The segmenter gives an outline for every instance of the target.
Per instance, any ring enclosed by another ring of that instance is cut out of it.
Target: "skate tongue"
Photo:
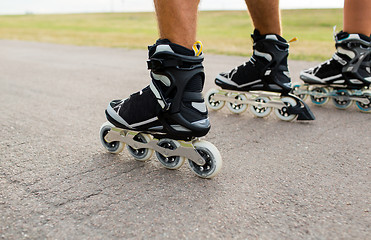
[[[203,46],[201,41],[196,41],[192,47],[193,50],[195,54],[195,56],[198,56],[202,55]]]

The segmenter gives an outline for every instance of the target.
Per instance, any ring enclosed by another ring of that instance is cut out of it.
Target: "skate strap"
[[[163,70],[166,68],[170,67],[174,67],[182,65],[182,63],[184,62],[179,59],[165,59],[151,58],[151,59],[147,61],[147,65],[148,69],[153,70]]]
[[[167,102],[160,89],[155,81],[156,80],[152,80],[150,84],[150,88],[153,93],[155,96],[157,101],[161,107],[162,110],[165,111],[169,110],[170,108],[170,103]]]

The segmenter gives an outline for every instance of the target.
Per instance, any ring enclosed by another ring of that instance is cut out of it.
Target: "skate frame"
[[[360,102],[366,105],[370,103],[370,100],[366,97],[362,95],[366,93],[371,93],[371,91],[366,91],[369,89],[365,87],[364,91],[360,90],[356,90],[344,89],[346,90],[350,90],[352,95],[338,95],[336,91],[337,90],[329,90],[331,91],[326,93],[316,92],[309,90],[309,87],[313,88],[312,89],[316,87],[321,88],[328,88],[327,86],[317,85],[302,85],[308,89],[304,90],[303,90],[299,88],[294,90],[293,94],[297,95],[301,95],[305,94],[307,95],[321,98],[322,97],[332,97],[337,99],[341,101],[346,100],[352,100]]]
[[[135,149],[146,148],[150,148],[166,157],[181,156],[186,158],[194,162],[199,165],[204,165],[206,163],[203,157],[197,152],[192,143],[192,141],[197,140],[197,138],[191,141],[175,140],[174,141],[179,141],[180,145],[177,149],[172,149],[164,148],[158,145],[159,140],[155,138],[150,140],[148,143],[139,142],[133,139],[139,132],[125,130],[119,128],[113,127],[107,134],[104,139],[108,142],[112,142],[117,141],[123,142]]]
[[[229,102],[236,105],[244,104],[248,104],[256,106],[260,108],[267,107],[271,107],[275,108],[280,109],[287,106],[280,100],[279,101],[281,94],[279,93],[275,93],[260,91],[241,92],[235,91],[229,91],[231,90],[226,91],[220,90],[219,92],[212,96],[210,100],[213,101],[224,101]],[[257,102],[256,100],[263,97],[272,98],[267,102]],[[234,98],[239,95],[242,94],[246,95],[248,99],[246,100],[242,100]]]

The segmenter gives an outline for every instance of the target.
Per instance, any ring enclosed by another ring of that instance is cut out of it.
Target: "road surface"
[[[108,154],[101,145],[98,132],[101,124],[105,121],[104,110],[110,100],[125,97],[149,84],[149,76],[146,67],[147,52],[140,50],[72,46],[16,41],[0,40],[0,238],[7,239],[367,239],[371,234],[370,200],[371,134],[371,115],[358,112],[355,106],[343,111],[335,109],[332,104],[317,108],[307,101],[317,119],[311,122],[282,122],[273,115],[260,120],[247,112],[240,115],[230,114],[227,108],[210,113],[212,128],[206,139],[215,144],[221,152],[224,162],[221,173],[211,181],[196,177],[186,165],[175,171],[164,169],[155,158],[145,163],[135,161],[126,150],[118,155]],[[206,55],[205,68],[207,74],[205,91],[213,86],[213,79],[218,72],[228,70],[246,60],[242,57]],[[299,71],[317,63],[290,61],[292,78],[297,80]]]

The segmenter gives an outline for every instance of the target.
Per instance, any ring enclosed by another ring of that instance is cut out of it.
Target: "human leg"
[[[255,30],[251,36],[253,40],[253,55],[248,61],[228,72],[220,73],[215,80],[216,85],[220,86],[222,90],[211,89],[206,96],[208,105],[211,109],[218,110],[227,102],[227,106],[233,113],[241,113],[247,109],[247,104],[250,104],[250,111],[258,117],[264,117],[268,115],[274,107],[277,117],[286,121],[294,120],[297,115],[299,120],[313,120],[314,117],[307,106],[299,99],[293,96],[288,96],[291,89],[291,80],[287,63],[289,44],[281,35],[280,13],[278,0],[245,0],[254,24]]]
[[[343,27],[344,32],[362,34],[367,36],[371,35],[371,0],[345,0],[344,5],[344,12],[343,21],[344,29]]]
[[[172,42],[183,46],[191,49],[196,39],[197,12],[199,0],[174,0],[170,1],[162,0],[154,0],[157,17],[160,36],[161,39],[168,39]]]
[[[148,67],[151,71],[150,75],[152,79],[151,84],[140,92],[133,94],[130,98],[112,102],[108,108],[108,117],[120,127],[125,128],[139,130],[144,130],[150,128],[158,129],[162,126],[161,130],[172,137],[176,135],[185,139],[192,138],[195,134],[199,137],[205,135],[210,128],[206,108],[200,110],[203,102],[201,92],[204,84],[203,61],[203,57],[196,47],[193,50],[192,47],[195,36],[195,24],[198,0],[190,1],[185,1],[175,0],[171,1],[161,0],[155,0],[158,23],[160,35],[160,39],[153,45],[149,47],[149,56]],[[172,127],[172,123],[168,123],[167,119],[176,116],[180,119],[185,120],[182,126],[184,127],[184,131],[179,132]],[[193,41],[190,46],[185,46],[189,41]],[[194,108],[192,104],[199,107]],[[139,112],[138,109],[145,109]]]
[[[263,90],[274,91],[283,93],[287,93],[291,91],[291,78],[290,80],[287,64],[288,50],[289,46],[285,39],[281,38],[281,28],[279,4],[279,0],[245,0],[247,6],[254,24],[255,30],[251,36],[254,42],[253,48],[254,52],[249,61],[227,73],[222,73],[216,77],[216,84],[223,88],[237,90]]]
[[[101,140],[103,144],[110,152],[117,153],[116,146],[123,142],[127,143],[129,151],[137,160],[147,160],[150,156],[147,151],[156,151],[157,158],[166,168],[178,169],[187,158],[191,168],[199,177],[209,178],[215,176],[221,167],[221,159],[219,151],[210,143],[197,139],[209,133],[210,125],[207,109],[202,96],[204,81],[202,46],[194,43],[196,28],[197,6],[199,0],[189,1],[172,0],[174,1],[155,0],[156,9],[160,35],[160,39],[153,45],[148,47],[149,52],[148,69],[150,69],[151,82],[147,87],[125,99],[113,100],[106,109],[106,117],[110,123],[102,125],[101,132]],[[153,137],[146,137],[148,133]],[[112,140],[116,144],[111,144]]]
[[[260,34],[264,35],[267,34],[274,34],[281,35],[281,21],[279,5],[279,0],[245,0],[247,6],[255,28],[259,30]]]

